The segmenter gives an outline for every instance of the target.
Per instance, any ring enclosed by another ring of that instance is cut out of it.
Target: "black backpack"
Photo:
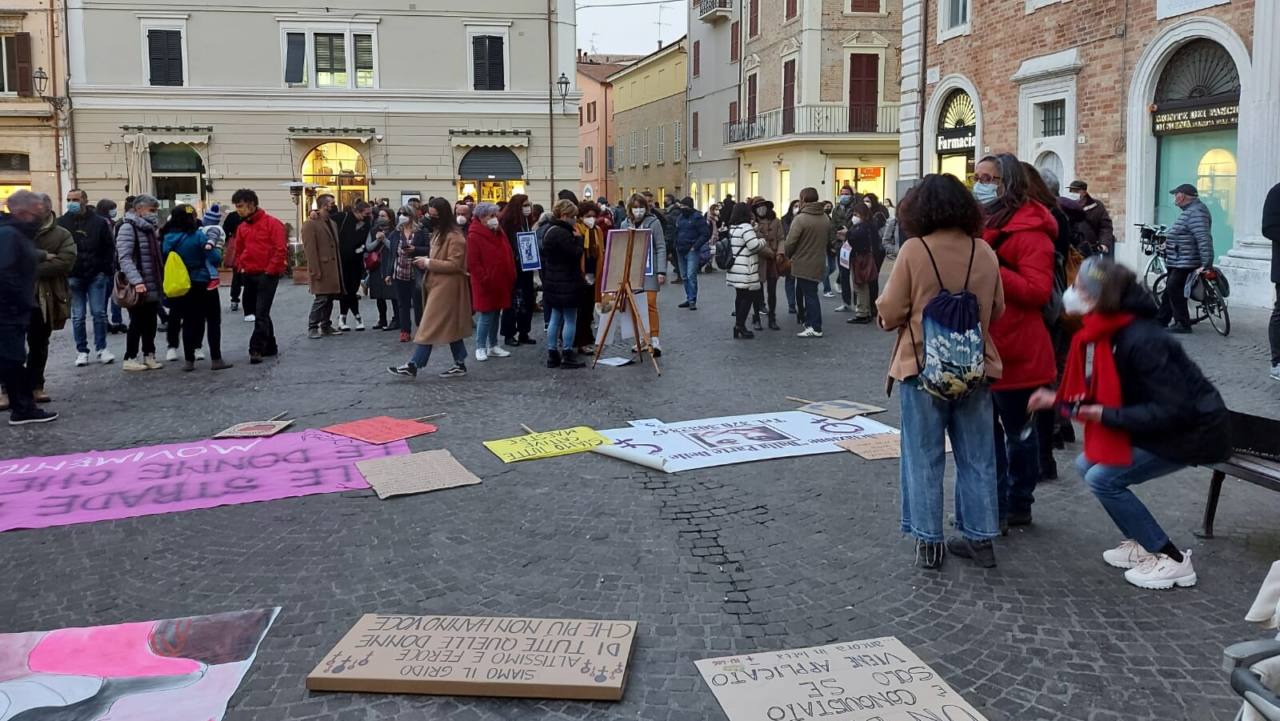
[[[715,246],[715,256],[714,256],[716,267],[722,270],[727,270],[731,268],[734,262],[734,257],[732,251],[731,238],[728,236],[718,239]]]

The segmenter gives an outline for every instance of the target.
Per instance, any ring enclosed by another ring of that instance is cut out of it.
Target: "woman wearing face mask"
[[[127,213],[116,234],[116,253],[120,270],[134,287],[139,299],[138,304],[129,310],[130,321],[122,370],[130,372],[160,369],[164,365],[155,357],[155,340],[160,302],[163,297],[161,283],[163,258],[159,236],[158,201],[151,195],[140,195],[135,198],[133,208]]]
[[[547,346],[548,351],[547,368],[579,369],[586,365],[575,357],[575,341],[578,308],[585,284],[583,268],[584,240],[576,235],[574,228],[578,211],[577,205],[570,199],[557,201],[553,211],[553,217],[544,224],[545,230],[542,243],[542,264],[543,302],[548,311]]]
[[[784,238],[781,221],[774,211],[773,203],[759,196],[750,202],[756,235],[765,243],[766,249],[761,255],[762,260],[761,275],[763,286],[763,298],[766,308],[769,330],[782,330],[776,321],[777,301],[777,286],[785,259],[782,255],[782,246]],[[757,307],[753,323],[754,330],[761,330],[759,311]]]
[[[1008,153],[983,158],[977,165],[974,195],[985,208],[983,237],[997,253],[1006,303],[1006,312],[992,325],[991,336],[1003,361],[1003,377],[994,384],[997,468],[1000,492],[1000,516],[1002,527],[1031,525],[1034,491],[1040,477],[1037,433],[1022,434],[1027,424],[1035,422],[1027,413],[1027,401],[1036,388],[1054,383],[1057,373],[1054,351],[1042,311],[1053,291],[1054,245],[1058,225],[1046,207],[1031,198],[1025,170],[1016,157]]]
[[[848,269],[842,266],[842,279],[851,290],[854,313],[846,322],[852,324],[868,324],[872,322],[874,306],[878,293],[878,266],[875,261],[874,251],[878,244],[878,234],[869,209],[865,204],[855,203],[850,210],[850,224],[847,236],[849,251]]]
[[[749,203],[739,203],[734,206],[731,217],[731,250],[733,261],[726,273],[726,283],[735,290],[735,325],[733,331],[733,339],[754,339],[754,333],[746,328],[746,319],[753,306],[759,303],[763,285],[762,278],[762,259],[769,251],[767,243],[758,236],[752,224],[752,214]],[[755,327],[759,328],[758,316]]]
[[[797,315],[801,320],[804,316],[802,308],[803,298],[797,299],[795,280],[788,272],[783,274],[785,278],[784,287],[788,305],[788,312],[793,315]],[[784,239],[788,235],[792,223],[800,208],[800,200],[792,200],[785,215],[781,218],[782,226],[782,234]]]
[[[394,284],[395,267],[398,254],[398,247],[392,244],[388,237],[395,231],[395,222],[393,212],[388,208],[380,205],[373,215],[373,222],[364,249],[366,264],[371,263],[372,254],[377,253],[377,263],[368,269],[368,287],[369,297],[375,300],[378,311],[378,321],[373,325],[373,330],[396,330],[399,324],[399,310],[396,304],[396,292]],[[394,318],[388,323],[388,307],[389,303],[394,311]]]
[[[666,279],[665,273],[661,272],[665,267],[667,252],[661,221],[653,212],[644,196],[637,193],[630,197],[627,204],[627,216],[620,229],[642,229],[651,231],[651,246],[649,250],[652,266],[657,274],[645,276],[644,289],[648,298],[648,312],[650,343],[655,357],[660,357],[662,352],[660,347],[659,328],[658,294]]]
[[[480,203],[475,207],[467,236],[467,266],[470,277],[472,309],[476,314],[475,358],[482,363],[492,357],[501,358],[509,357],[510,353],[499,345],[498,339],[501,310],[510,306],[516,275],[515,266],[507,240],[500,227],[497,206],[490,203]]]
[[[1157,308],[1132,271],[1102,256],[1092,256],[1081,265],[1073,286],[1063,295],[1065,312],[1083,316],[1083,325],[1072,341],[1061,386],[1057,391],[1039,390],[1029,400],[1028,411],[1053,409],[1084,424],[1084,451],[1075,464],[1088,486],[1125,537],[1120,546],[1102,553],[1104,561],[1114,567],[1126,569],[1125,580],[1146,590],[1193,586],[1198,581],[1189,550],[1180,551],[1130,488],[1192,465],[1205,465],[1226,460],[1232,452],[1229,434],[1229,414],[1220,395],[1178,343],[1155,322]]]
[[[399,341],[404,344],[410,341],[414,321],[420,322],[422,312],[418,310],[415,318],[415,295],[421,296],[415,275],[414,258],[418,256],[417,239],[423,235],[417,220],[417,215],[411,206],[405,206],[398,211],[396,218],[396,227],[385,238],[395,260],[391,275],[395,298],[395,314],[396,322],[391,326],[400,330]]]
[[[584,355],[594,352],[594,334],[592,326],[596,304],[601,301],[600,279],[602,272],[605,230],[600,222],[603,217],[598,206],[594,202],[584,201],[579,206],[578,223],[575,230],[582,240],[584,252],[581,264],[581,269],[585,282],[580,294],[575,341],[578,347],[578,352]]]
[[[537,216],[533,215],[534,207],[526,194],[515,194],[510,200],[499,216],[499,223],[508,241],[516,271],[516,276],[511,305],[502,311],[500,331],[506,346],[513,347],[523,344],[537,344],[530,335],[534,310],[536,306],[536,292],[533,271],[522,270],[517,237],[519,233],[532,232]]]

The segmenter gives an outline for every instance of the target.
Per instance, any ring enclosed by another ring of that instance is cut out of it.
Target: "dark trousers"
[[[402,280],[396,279],[392,281],[396,292],[396,308],[395,315],[401,332],[411,332],[414,319],[414,303],[415,285],[413,280]]]
[[[374,301],[378,310],[379,318],[378,324],[384,326],[387,324],[387,317],[388,303],[386,299],[378,298]]]
[[[1157,320],[1162,324],[1167,324],[1171,318],[1179,326],[1191,326],[1187,299],[1184,291],[1187,280],[1196,270],[1191,268],[1169,268],[1166,280],[1165,290]]]
[[[27,356],[26,365],[30,386],[34,389],[43,389],[45,384],[44,374],[47,364],[49,353],[49,345],[52,329],[46,322],[38,306],[32,313],[26,336],[27,340]]]
[[[308,320],[308,330],[332,329],[332,314],[334,303],[342,296],[329,294],[319,294],[314,297]]]
[[[18,418],[28,416],[36,410],[32,387],[27,369],[24,364],[26,353],[24,346],[28,329],[17,325],[2,325],[0,329],[0,385],[9,396],[11,418]]]
[[[756,289],[752,290],[737,288],[735,291],[735,326],[740,329],[744,329],[746,320],[754,305],[760,303],[762,294],[761,289]]]
[[[1033,431],[1025,441],[1020,438],[1027,423],[1035,423],[1035,419],[1028,414],[1027,405],[1034,388],[993,392],[995,443],[999,506],[999,517],[1004,520],[1011,512],[1029,513],[1034,502],[1034,492],[1040,477],[1038,441],[1037,434]]]
[[[534,287],[534,279],[531,272],[519,272],[514,290],[512,308],[504,309],[501,319],[501,335],[507,339],[519,336],[527,337],[532,327],[532,320],[536,303],[536,291]]]
[[[242,290],[242,311],[245,316],[253,315],[255,311],[257,301],[256,299],[258,286],[245,280],[247,276],[241,275],[243,287]]]
[[[234,270],[232,276],[230,290],[230,302],[234,304],[240,303],[243,285],[243,274],[238,270]]]
[[[575,342],[579,347],[593,345],[595,336],[592,329],[595,311],[595,291],[593,286],[587,285],[581,291],[577,312]]]
[[[359,303],[360,283],[366,273],[362,263],[358,263],[343,268],[343,294],[338,298],[340,313],[345,314],[349,313],[360,318]]]
[[[838,281],[842,301],[845,306],[852,307],[853,304],[852,293],[851,269],[842,266],[839,268]]]
[[[270,315],[280,277],[259,273],[244,276],[244,299],[246,312],[255,316],[254,329],[249,342],[249,351],[251,355],[274,356],[279,352],[274,333],[274,326]],[[253,300],[252,306],[248,305],[251,296]]]
[[[1273,366],[1280,365],[1280,282],[1275,284],[1276,294],[1276,300],[1270,320],[1269,327],[1269,339]]]
[[[128,310],[129,316],[129,325],[126,337],[126,347],[125,360],[137,358],[140,350],[143,355],[154,355],[156,351],[155,342],[160,302],[143,302]]]
[[[185,296],[177,298],[167,299],[164,302],[171,311],[166,327],[166,348],[178,349],[183,336],[182,332],[183,326],[184,314],[182,309]]]
[[[195,349],[202,347],[204,336],[208,335],[209,355],[212,360],[221,359],[221,313],[219,293],[216,289],[193,287],[186,295],[176,300],[174,317],[170,323],[170,330],[176,325],[175,320],[180,319],[182,331],[182,339],[185,361],[195,361]]]
[[[769,317],[775,317],[777,312],[777,304],[778,296],[777,292],[778,282],[778,278],[774,277],[765,281],[763,291],[767,301],[767,313]]]
[[[822,332],[821,302],[819,298],[819,282],[800,278],[796,278],[797,292],[797,304],[798,310],[803,301],[803,314],[806,326],[818,332]]]

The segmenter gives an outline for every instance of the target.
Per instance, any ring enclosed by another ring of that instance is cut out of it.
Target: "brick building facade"
[[[1061,176],[1063,187],[1076,177],[1088,181],[1090,193],[1108,206],[1117,229],[1117,257],[1133,266],[1142,263],[1133,222],[1171,223],[1178,215],[1166,190],[1182,182],[1195,183],[1213,211],[1216,254],[1246,304],[1270,305],[1271,293],[1264,269],[1271,245],[1260,238],[1260,208],[1266,192],[1280,177],[1280,136],[1274,120],[1280,108],[1280,54],[1274,46],[1280,33],[1280,12],[1275,3],[1244,0],[904,0],[902,176],[907,184],[924,173],[972,171],[973,158],[1005,150]]]

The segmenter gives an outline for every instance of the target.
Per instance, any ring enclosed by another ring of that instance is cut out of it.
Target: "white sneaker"
[[[1149,553],[1139,543],[1126,538],[1118,547],[1105,551],[1102,555],[1105,562],[1112,567],[1124,569],[1136,568],[1155,556]]]
[[[823,338],[823,333],[806,326],[804,330],[798,333],[796,337],[805,338]]]
[[[166,353],[165,360],[171,362],[175,362],[179,359],[178,352],[177,348],[169,348]]]
[[[850,312],[852,309],[846,304],[842,304],[834,308],[834,312]]]
[[[128,372],[136,372],[147,371],[148,367],[141,361],[136,358],[126,359],[122,364],[122,370]]]
[[[834,298],[836,294],[832,291],[827,291],[822,295],[826,298]]]
[[[195,361],[204,361],[206,358],[205,351],[201,348],[197,348],[194,354]]]
[[[97,353],[98,362],[105,365],[114,362],[116,358],[108,349],[103,349]]]
[[[1192,551],[1183,551],[1184,559],[1180,564],[1164,554],[1155,554],[1142,564],[1125,572],[1125,580],[1135,586],[1146,589],[1161,590],[1177,587],[1190,587],[1196,585],[1198,579],[1192,564]]]
[[[339,331],[346,331],[350,330],[346,318],[346,314],[342,314],[337,325]]]
[[[77,354],[75,361],[75,366],[79,367],[83,367],[88,365],[89,361],[89,354],[86,352],[81,352]]]
[[[355,324],[354,329],[357,331],[362,331],[366,330],[365,326],[360,316],[354,316],[355,320]]]
[[[500,346],[495,346],[488,349],[488,355],[491,357],[503,358],[510,357],[511,353]]]
[[[488,360],[488,350],[481,348],[477,348],[475,352],[475,357],[478,362],[483,362]]]
[[[1273,380],[1280,381],[1280,364],[1277,364],[1272,367],[1269,377]]]
[[[244,316],[244,322],[248,323],[252,323],[256,321],[256,316],[251,314]]]

